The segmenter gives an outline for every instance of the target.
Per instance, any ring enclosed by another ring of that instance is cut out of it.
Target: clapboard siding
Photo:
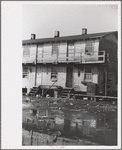
[[[110,34],[112,35],[108,35],[104,37],[104,38],[100,40],[99,49],[101,51],[105,50],[106,54],[106,66],[103,68],[106,68],[107,74],[106,81],[107,79],[107,95],[113,95],[114,93],[114,91],[118,90],[116,89],[117,87],[117,50],[118,52],[117,47],[117,35],[115,34]],[[105,81],[105,73],[104,75],[104,83]],[[100,77],[100,81],[102,78],[103,77]],[[104,85],[105,87],[105,82]]]
[[[66,61],[67,51],[67,43],[60,43],[59,46],[59,52],[58,57],[59,61]]]
[[[108,52],[109,56],[109,61],[116,62],[117,62],[117,40],[115,40],[116,36],[113,34],[111,35],[109,35],[104,38],[100,40],[99,45],[99,51],[104,51],[102,50],[106,51],[106,57]],[[111,40],[112,39],[114,40]]]
[[[100,94],[104,94],[105,92],[105,68],[103,66],[99,66],[98,70],[99,74],[98,79],[98,91],[97,89],[99,95],[100,92]]]
[[[35,63],[36,61],[36,54],[37,46],[35,45],[24,45],[23,48],[23,55],[24,55],[24,50],[27,49],[28,49],[29,55],[28,56],[23,56],[23,64],[24,63]]]
[[[68,61],[72,62],[70,61],[80,60],[82,57],[83,61],[94,61],[98,60],[98,57],[96,57],[98,54],[99,41],[97,40],[92,40],[94,52],[92,53],[94,54],[90,55],[85,54],[86,41],[69,42],[65,42],[55,43],[46,44],[38,45],[38,51],[37,55],[38,54],[37,58],[38,60],[37,62],[39,63],[46,62],[44,63],[49,62],[53,62],[58,60],[60,62],[65,62],[67,59],[68,56]],[[55,49],[55,53],[52,52],[53,50],[52,51],[53,47]],[[87,40],[87,42],[90,42],[91,40]],[[56,52],[57,50],[57,54]]]
[[[52,82],[51,77],[51,69],[52,67],[56,67],[58,72],[58,78],[56,83],[55,84],[55,85],[65,87],[66,77],[66,67],[62,66],[59,67],[55,66],[51,65],[53,66],[43,66],[37,67],[37,86],[42,85],[51,85],[55,82]]]

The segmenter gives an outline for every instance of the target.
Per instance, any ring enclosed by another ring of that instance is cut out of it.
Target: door
[[[72,87],[72,82],[73,78],[72,80],[73,76],[73,67],[71,66],[67,66],[66,73],[66,87]]]
[[[41,67],[38,67],[37,70],[37,81],[36,79],[37,85],[36,83],[37,86],[41,85],[41,76],[42,78],[41,73]]]

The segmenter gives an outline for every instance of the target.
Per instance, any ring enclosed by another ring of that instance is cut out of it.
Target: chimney
[[[36,34],[31,34],[31,39],[35,39],[36,38]]]
[[[86,28],[82,28],[82,35],[87,34],[87,29]]]
[[[55,31],[55,36],[53,37],[59,37],[60,32],[59,31]]]

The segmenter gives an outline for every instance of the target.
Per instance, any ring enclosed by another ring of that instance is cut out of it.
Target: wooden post
[[[70,93],[68,93],[68,100],[70,97]]]
[[[33,145],[33,130],[31,130],[31,145]]]
[[[96,97],[94,97],[94,102],[96,102]]]
[[[44,89],[42,89],[42,96],[43,98],[44,90]]]
[[[36,53],[36,59],[35,57],[36,61],[35,59],[35,65],[37,65],[37,61],[38,50],[38,46],[37,44]],[[35,68],[35,85],[36,87],[37,75],[37,66]]]
[[[105,73],[105,96],[107,96],[107,70]]]
[[[38,132],[36,136],[37,144],[38,146]]]

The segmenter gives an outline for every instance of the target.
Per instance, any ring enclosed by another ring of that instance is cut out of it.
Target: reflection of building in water
[[[51,112],[50,108],[49,108],[47,103],[43,103],[45,104],[40,104],[42,105],[38,107],[37,112],[37,116],[40,117],[44,116],[48,117],[51,113]]]
[[[61,114],[60,114],[56,116],[55,119],[55,125],[56,123],[55,128],[56,129],[62,131],[63,131],[64,125],[64,116]]]
[[[66,132],[70,132],[71,120],[69,119],[65,119],[64,122],[64,131]]]
[[[98,127],[99,129],[102,125],[103,128],[105,123],[105,118],[103,118],[100,116],[87,113],[83,113],[77,114],[79,113],[70,112],[70,114],[69,116],[69,112],[65,112],[65,118],[66,118],[64,122],[64,130],[74,133],[78,134],[79,135],[89,136],[95,134]]]
[[[46,127],[51,129],[58,130],[62,132],[62,131],[64,132],[73,134],[81,136],[91,136],[96,134],[97,133],[97,129],[101,129],[105,128],[105,126],[106,120],[104,116],[102,118],[102,115],[97,115],[86,113],[82,113],[67,111],[64,112],[64,114],[60,113],[56,115],[57,116],[51,118],[51,114],[49,109],[44,109],[44,108],[39,111],[40,112],[39,114],[43,116],[47,116],[47,118],[40,118],[39,120],[39,124],[40,128],[42,127]]]

